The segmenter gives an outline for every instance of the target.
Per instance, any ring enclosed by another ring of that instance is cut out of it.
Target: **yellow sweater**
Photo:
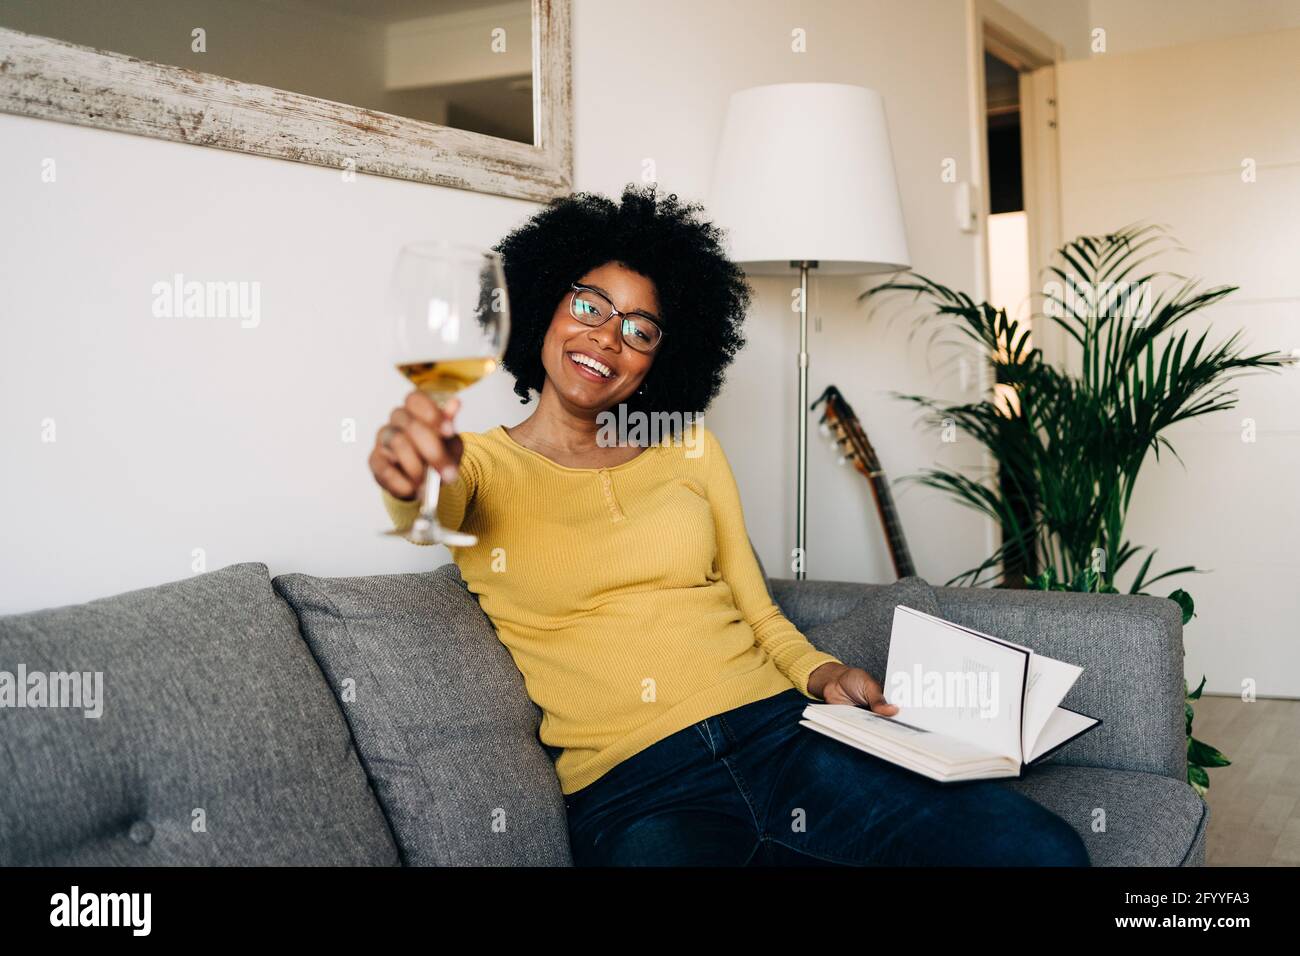
[[[612,468],[565,467],[513,440],[502,425],[481,433],[463,433],[464,451],[457,481],[440,492],[439,517],[442,525],[479,535],[477,546],[451,549],[454,560],[523,676],[527,693],[543,712],[539,739],[563,750],[555,765],[563,793],[574,793],[647,746],[702,719],[795,688],[815,702],[806,684],[813,669],[838,658],[817,650],[772,603],[746,531],[736,482],[720,444],[708,428],[697,427],[692,444],[663,442]],[[408,529],[419,506],[380,492],[396,528]]]

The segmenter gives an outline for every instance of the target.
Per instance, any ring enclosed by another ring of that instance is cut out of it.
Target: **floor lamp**
[[[714,171],[709,210],[712,220],[726,230],[730,257],[751,276],[795,275],[799,276],[798,433],[796,542],[798,560],[796,579],[806,577],[807,426],[808,408],[807,294],[810,270],[830,276],[897,272],[910,266],[883,99],[877,92],[860,86],[834,83],[783,83],[750,88],[731,94]]]

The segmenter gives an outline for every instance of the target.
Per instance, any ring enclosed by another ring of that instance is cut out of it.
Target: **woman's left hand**
[[[810,692],[822,698],[828,704],[867,705],[872,712],[888,717],[898,713],[899,707],[885,702],[883,691],[878,681],[866,670],[848,665],[829,662],[817,668],[810,676],[808,686]]]

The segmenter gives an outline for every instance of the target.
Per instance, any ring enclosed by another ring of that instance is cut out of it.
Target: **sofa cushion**
[[[78,605],[0,618],[0,671],[101,673],[102,714],[87,717],[83,708],[0,708],[0,865],[396,865],[397,850],[353,748],[342,714],[298,632],[292,610],[273,593],[265,564],[249,563]]]
[[[1017,790],[1065,819],[1082,836],[1093,866],[1174,866],[1201,865],[1204,861],[1204,836],[1208,821],[1208,807],[1189,785],[1158,773],[1046,764],[1026,769],[1022,778],[997,781],[999,785]]]
[[[453,563],[430,573],[323,579],[301,574],[278,575],[273,585],[296,610],[302,630],[341,703],[365,765],[407,865],[571,865],[564,802],[553,766],[537,735],[542,713],[526,694],[521,674]]]
[[[1155,619],[1152,611],[1178,610],[1174,602],[1158,598],[978,588],[934,588],[915,575],[888,585],[845,583],[841,581],[776,581],[776,592],[794,622],[819,622],[800,629],[813,645],[882,679],[888,659],[894,606],[903,604],[1084,667],[1084,672],[1061,705],[1102,719],[1102,725],[1055,751],[1035,765],[1113,766],[1117,769],[1166,774],[1195,795],[1186,782],[1187,763],[1182,698],[1166,695],[1175,669],[1182,675],[1182,647],[1169,630],[1171,621]],[[1144,680],[1132,675],[1146,675],[1162,693],[1154,703],[1141,693],[1115,696],[1114,687],[1144,687]],[[1184,753],[1179,763],[1176,751],[1180,741]],[[1122,746],[1122,758],[1113,755]]]
[[[1101,719],[1103,724],[1043,761],[1166,774],[1184,783],[1187,778],[1187,738],[1185,718],[1184,657],[1181,611],[1176,603],[1165,598],[1135,595],[944,587],[934,589],[945,618],[1032,648],[1039,653],[1083,667],[1083,672],[1064,699],[1063,706]]]
[[[846,664],[865,669],[879,680],[883,680],[887,661],[895,607],[901,604],[932,615],[941,616],[936,598],[930,585],[920,576],[909,576],[886,586],[859,586],[861,598],[846,610],[837,606],[829,620],[823,620],[823,615],[804,601],[799,613],[822,622],[803,629],[804,636],[818,649],[834,655]],[[804,598],[812,597],[820,591],[820,582],[812,582],[812,586],[804,589]]]

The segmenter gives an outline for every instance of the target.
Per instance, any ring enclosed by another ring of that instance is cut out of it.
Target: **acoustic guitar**
[[[888,481],[874,449],[856,415],[835,385],[829,385],[822,394],[809,408],[815,409],[824,400],[825,406],[820,422],[832,436],[835,443],[844,453],[843,461],[851,461],[857,470],[868,479],[883,529],[896,575],[900,578],[916,575],[915,569],[893,500]]]

